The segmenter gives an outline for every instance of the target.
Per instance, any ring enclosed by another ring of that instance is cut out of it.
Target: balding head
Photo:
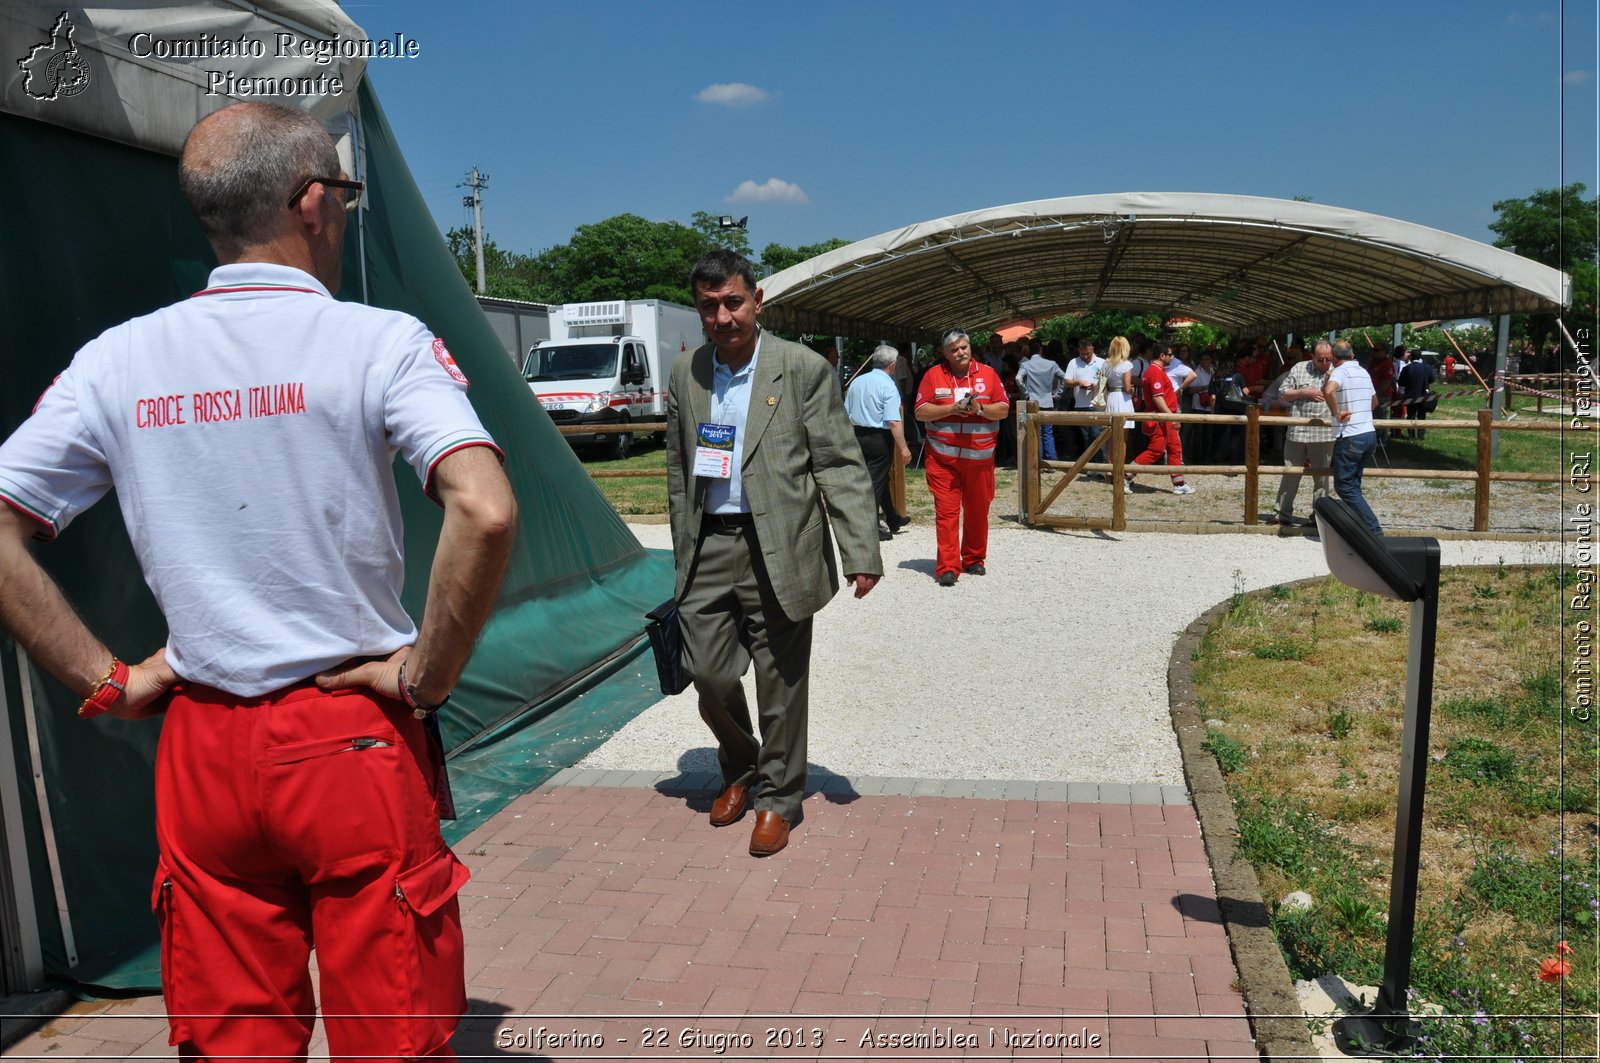
[[[246,103],[222,109],[201,120],[187,137],[180,163],[179,187],[220,258],[234,259],[243,249],[272,241],[294,224],[285,203],[303,181],[312,176],[335,177],[342,171],[332,140],[319,122],[305,111],[274,104]]]

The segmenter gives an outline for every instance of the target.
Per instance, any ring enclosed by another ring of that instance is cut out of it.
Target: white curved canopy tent
[[[1240,334],[1308,333],[1362,323],[1560,311],[1569,302],[1570,282],[1560,271],[1477,241],[1399,220],[1315,203],[1256,197],[1191,193],[1125,193],[1037,200],[926,221],[853,243],[775,274],[763,281],[765,324],[791,331],[926,343],[949,326],[981,331],[1020,318],[1040,319],[1082,310],[1129,309],[1191,318]]]

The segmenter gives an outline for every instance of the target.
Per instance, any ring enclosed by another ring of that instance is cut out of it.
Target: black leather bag
[[[1215,412],[1219,414],[1244,414],[1251,404],[1243,386],[1241,378],[1235,374],[1223,378],[1220,386],[1213,389],[1216,396]]]
[[[661,690],[666,695],[674,695],[682,692],[692,683],[692,677],[683,660],[683,640],[677,600],[672,598],[645,614],[650,622],[646,628],[655,658]]]

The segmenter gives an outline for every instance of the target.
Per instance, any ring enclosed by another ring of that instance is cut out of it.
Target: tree
[[[485,294],[495,297],[517,299],[528,301],[546,301],[538,295],[539,287],[535,260],[528,256],[500,249],[492,239],[485,238],[484,255],[486,279]],[[476,257],[472,231],[465,228],[453,228],[446,233],[447,246],[469,286],[476,292]]]
[[[1498,235],[1494,246],[1513,249],[1520,255],[1565,271],[1571,279],[1571,315],[1580,321],[1593,321],[1600,310],[1600,271],[1597,267],[1597,198],[1584,199],[1585,184],[1577,181],[1558,189],[1538,189],[1529,197],[1498,201],[1492,205],[1498,216],[1488,227]],[[1548,319],[1541,315],[1535,318],[1528,329],[1536,346],[1543,348],[1549,331]]]
[[[697,210],[687,226],[676,221],[654,222],[632,213],[622,214],[577,228],[571,239],[532,256],[503,250],[490,239],[485,240],[485,269],[488,295],[550,303],[578,302],[605,299],[657,299],[692,305],[687,276],[701,255],[718,246],[751,257],[747,234],[741,229],[721,229],[717,217]],[[769,243],[761,262],[769,273],[845,245],[848,241],[836,238],[796,248]],[[476,268],[472,234],[467,228],[453,228],[445,234],[447,246],[469,284],[475,286]]]
[[[1571,301],[1573,317],[1582,322],[1593,323],[1600,314],[1600,265],[1593,261],[1577,261],[1568,272],[1571,277]]]
[[[1501,200],[1492,205],[1499,216],[1488,227],[1498,235],[1493,245],[1503,248],[1514,248],[1517,254],[1570,273],[1578,262],[1595,262],[1597,255],[1596,199],[1583,199],[1584,183],[1575,182],[1559,189],[1539,189],[1527,198]]]
[[[1136,331],[1150,337],[1159,337],[1163,330],[1163,318],[1159,315],[1137,311],[1105,310],[1058,316],[1041,322],[1033,331],[1033,335],[1045,341],[1059,340],[1066,346],[1079,339],[1089,339],[1095,343],[1099,352],[1104,352],[1111,339],[1116,335],[1129,336]]]
[[[703,235],[678,222],[652,222],[632,213],[618,215],[593,224],[579,226],[569,243],[548,249],[535,258],[551,302],[575,302],[608,299],[660,298],[687,305],[693,302],[687,285],[690,270],[706,248]]]
[[[762,252],[761,264],[769,274],[775,273],[837,248],[846,246],[851,242],[835,237],[818,243],[792,248],[776,243],[769,243]]]
[[[1196,358],[1203,351],[1210,348],[1228,349],[1232,340],[1231,334],[1206,323],[1196,321],[1181,329],[1174,330],[1174,342],[1186,343],[1190,345],[1192,356]]]

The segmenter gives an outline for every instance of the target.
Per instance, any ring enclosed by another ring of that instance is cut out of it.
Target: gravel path
[[[842,593],[816,617],[811,678],[810,765],[839,774],[918,778],[1184,784],[1179,752],[1168,714],[1166,667],[1176,637],[1191,621],[1239,588],[1249,590],[1327,573],[1320,544],[1307,538],[1238,534],[1056,532],[1000,523],[991,530],[989,576],[964,578],[952,589],[932,582],[934,539],[930,521],[923,518],[882,548],[887,577],[861,602]],[[715,755],[691,690],[653,705],[580,763],[582,767],[670,772],[716,771]],[[1559,557],[1556,543],[1442,541],[1444,564],[1546,563]],[[631,526],[645,547],[669,548],[669,529],[661,524]]]

